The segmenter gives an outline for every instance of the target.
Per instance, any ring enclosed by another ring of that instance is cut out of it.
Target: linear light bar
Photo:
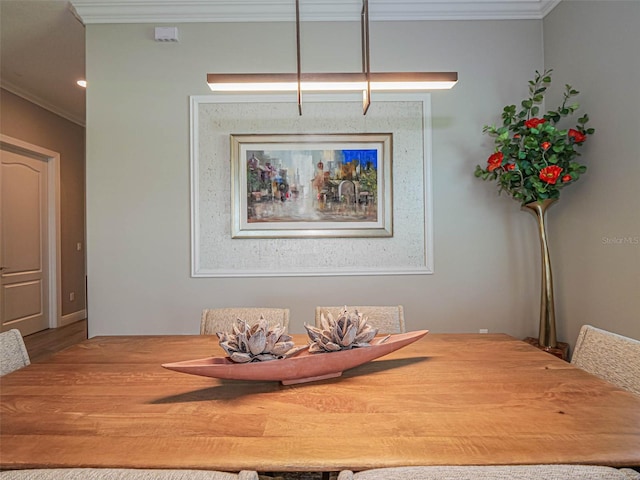
[[[217,92],[271,92],[298,91],[298,78],[296,74],[215,74],[209,73],[206,79],[211,90]],[[450,89],[457,83],[458,76],[456,72],[389,72],[375,73],[370,74],[370,89],[377,91],[414,91]],[[367,89],[367,75],[363,73],[303,73],[300,77],[300,87],[302,91],[361,91]]]
[[[297,92],[298,113],[302,116],[302,92],[316,91],[361,91],[363,100],[363,112],[365,116],[371,103],[371,91],[420,91],[452,88],[458,81],[458,72],[390,72],[372,73],[370,68],[369,27],[369,15],[368,0],[362,0],[361,27],[362,73],[301,73],[300,32],[300,1],[296,0],[296,50],[297,74],[207,74],[207,83],[213,92]]]

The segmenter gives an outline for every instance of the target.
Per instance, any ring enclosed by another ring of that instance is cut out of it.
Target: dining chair
[[[349,312],[357,311],[368,317],[368,322],[371,326],[379,329],[379,333],[389,334],[406,332],[403,307],[402,305],[397,305],[393,306],[347,306],[346,307]],[[329,312],[336,318],[346,306],[342,306],[317,306],[315,313],[315,323],[316,327],[320,327],[321,323],[320,319],[323,312]]]
[[[0,333],[0,376],[2,376],[24,367],[30,364],[30,359],[22,336],[19,330],[12,329],[5,332]]]
[[[487,466],[434,466],[398,467],[367,470],[355,473],[351,471],[342,471],[338,476],[338,480],[507,480],[537,480],[541,479],[570,480],[640,480],[640,473],[628,468],[618,468],[603,466],[579,465],[541,465]]]
[[[228,331],[238,318],[246,321],[250,324],[255,324],[259,319],[262,314],[270,327],[276,326],[278,324],[285,328],[285,332],[288,332],[290,310],[286,308],[239,307],[235,308],[225,308],[207,309],[203,310],[201,318],[200,335],[214,335],[218,332]]]
[[[640,341],[604,330],[588,325],[582,325],[571,360],[572,364],[617,386],[640,395]]]
[[[238,473],[231,473],[216,471],[180,469],[140,469],[118,468],[53,468],[51,469],[32,469],[5,471],[0,472],[0,480],[259,480],[258,474],[254,471],[242,471]]]

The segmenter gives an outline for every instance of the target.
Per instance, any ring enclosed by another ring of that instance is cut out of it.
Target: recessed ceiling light
[[[86,80],[79,80],[75,83],[80,86],[84,88],[88,87],[87,86],[87,84]]]

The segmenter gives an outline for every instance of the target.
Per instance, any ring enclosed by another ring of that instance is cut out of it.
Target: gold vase
[[[557,348],[553,287],[552,272],[548,244],[545,222],[545,214],[547,209],[556,202],[556,199],[544,199],[546,200],[530,202],[522,207],[533,213],[536,218],[540,243],[541,259],[541,284],[540,315],[539,336],[538,340],[541,347],[553,348]]]

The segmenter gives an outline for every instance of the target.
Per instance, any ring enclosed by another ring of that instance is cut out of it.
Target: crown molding
[[[295,0],[71,0],[72,8],[84,24],[129,23],[165,23],[218,22],[266,22],[295,21]],[[500,1],[478,0],[370,0],[370,20],[376,21],[445,20],[485,20],[542,19],[562,0],[504,0]],[[300,9],[302,21],[360,21],[361,0],[302,0]]]
[[[65,109],[53,104],[30,92],[4,79],[0,79],[0,88],[1,88],[50,112],[76,124],[85,128],[85,119]]]

